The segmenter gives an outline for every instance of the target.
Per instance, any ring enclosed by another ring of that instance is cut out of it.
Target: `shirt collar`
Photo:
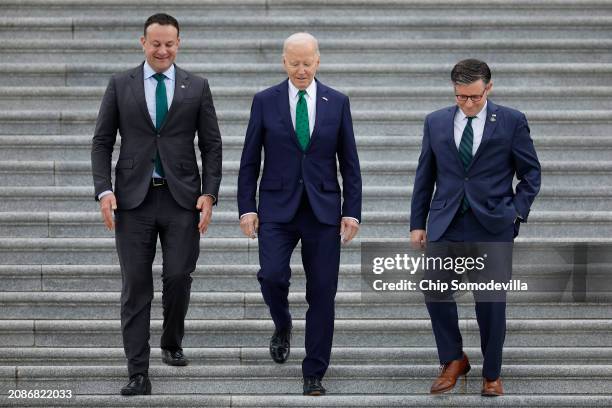
[[[145,59],[143,70],[144,75],[144,79],[146,80],[152,77],[156,72],[148,63]],[[171,80],[174,81],[175,77],[175,68],[174,64],[172,64],[169,69],[162,73],[166,76],[166,78]]]
[[[305,90],[308,97],[312,98],[314,94],[316,91],[316,81],[314,78],[313,80],[310,84]],[[294,86],[290,79],[288,80],[289,88],[289,95],[293,98],[298,98],[298,94],[299,90],[298,88]]]
[[[485,120],[486,116],[488,101],[486,101],[483,107],[480,112],[476,115],[476,118],[481,120]],[[460,121],[464,121],[467,117],[463,111],[459,108],[458,109],[458,118]]]

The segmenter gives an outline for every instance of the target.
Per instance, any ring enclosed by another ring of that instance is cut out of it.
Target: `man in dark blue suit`
[[[531,205],[540,188],[541,172],[525,115],[519,111],[495,104],[486,99],[493,86],[489,67],[482,61],[467,59],[456,64],[451,73],[457,105],[430,113],[425,119],[423,142],[415,179],[411,207],[411,243],[422,248],[428,242],[511,243],[518,233],[520,223],[527,221]],[[441,301],[429,301],[426,295],[427,307],[430,315],[441,366],[440,374],[431,387],[431,393],[441,393],[451,390],[455,385],[458,377],[467,373],[470,368],[467,356],[463,353],[456,304],[452,298]],[[481,336],[481,346],[484,358],[482,395],[489,396],[503,395],[503,389],[500,376],[505,328],[505,301],[478,301],[476,294],[476,314]],[[518,177],[519,182],[513,190],[513,177]]]
[[[299,240],[306,279],[306,298],[309,307],[306,315],[305,342],[306,356],[303,361],[304,395],[321,395],[325,393],[321,381],[329,365],[334,325],[334,305],[338,278],[341,242],[348,243],[358,232],[361,213],[362,183],[348,97],[322,84],[314,77],[319,64],[318,42],[308,33],[296,33],[285,40],[283,51],[283,63],[289,79],[256,94],[253,101],[241,159],[238,182],[238,203],[241,229],[246,236],[253,238],[258,233],[260,269],[257,275],[264,300],[268,306],[276,328],[270,342],[270,355],[275,362],[284,363],[289,356],[292,321],[287,300],[291,273],[289,260]],[[264,167],[259,186],[259,206],[256,205],[257,182],[260,172],[262,147],[264,151]],[[339,164],[343,185],[342,193],[338,182],[336,160]]]

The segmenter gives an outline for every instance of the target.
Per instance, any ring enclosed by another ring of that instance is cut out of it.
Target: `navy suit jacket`
[[[288,79],[279,84],[260,92],[254,96],[240,164],[237,195],[239,215],[249,212],[257,212],[260,222],[291,222],[299,207],[302,195],[305,191],[315,215],[320,222],[329,225],[339,225],[342,215],[361,220],[362,183],[348,97],[324,85],[317,80],[317,92],[315,124],[309,145],[304,152],[300,146],[291,119],[289,107]],[[264,167],[259,186],[259,207],[256,206],[257,181],[260,173],[262,147],[264,152]],[[341,205],[341,192],[338,180],[336,158],[338,162],[343,183],[343,202]]]
[[[457,105],[430,113],[425,119],[423,141],[416,174],[412,198],[410,229],[427,229],[428,240],[436,241],[443,235],[457,212],[465,193],[476,218],[491,233],[496,234],[511,226],[518,215],[523,222],[527,221],[530,207],[539,191],[541,180],[541,170],[525,115],[517,110],[495,104],[488,100],[486,122],[481,143],[466,172],[461,162],[454,138],[454,119]],[[512,186],[515,174],[519,181],[515,191]],[[515,237],[518,233],[518,224],[515,224]]]

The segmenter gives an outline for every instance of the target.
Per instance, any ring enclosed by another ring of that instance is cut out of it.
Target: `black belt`
[[[162,186],[166,184],[166,179],[153,177],[152,180],[152,186],[157,187]]]

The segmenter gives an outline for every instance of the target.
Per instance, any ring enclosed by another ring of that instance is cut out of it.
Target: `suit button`
[[[155,162],[155,158],[152,158],[151,161],[152,162],[154,163]]]
[[[156,135],[158,138],[162,136],[159,134]]]
[[[303,179],[300,179],[299,182],[301,184],[303,184]]]
[[[464,179],[465,181],[469,181],[469,177],[465,177]]]

